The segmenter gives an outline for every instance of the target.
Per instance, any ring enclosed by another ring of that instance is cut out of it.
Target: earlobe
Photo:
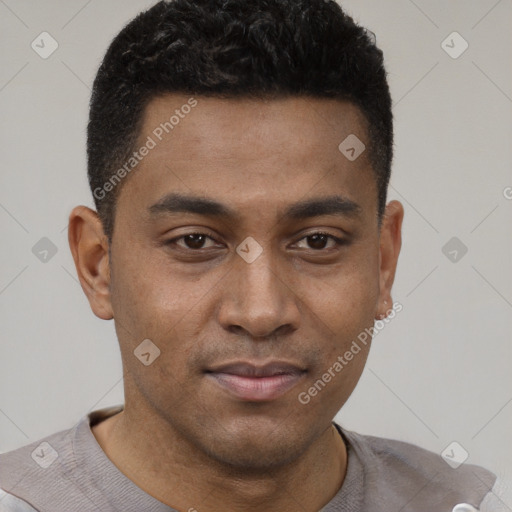
[[[68,240],[81,286],[89,301],[93,313],[101,319],[109,320],[113,318],[113,313],[110,292],[110,267],[108,249],[109,251],[108,241],[97,213],[93,210],[84,206],[77,206],[72,211],[69,218]]]
[[[388,316],[388,300],[383,300],[385,301],[382,301],[385,312],[381,313],[378,313],[375,317],[375,319],[380,320],[382,320]],[[392,298],[390,297],[389,297],[390,299]]]
[[[392,200],[386,207],[381,227],[379,255],[380,266],[379,271],[379,284],[380,290],[377,308],[376,319],[383,319],[388,315],[392,302],[391,291],[394,280],[399,255],[401,247],[401,230],[404,213],[403,205],[398,201]]]

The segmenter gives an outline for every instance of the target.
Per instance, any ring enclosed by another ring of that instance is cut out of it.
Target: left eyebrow
[[[363,210],[360,205],[349,199],[338,195],[309,199],[294,204],[285,211],[283,217],[286,219],[292,219],[296,220],[326,215],[337,215],[347,217],[357,217],[361,215]]]

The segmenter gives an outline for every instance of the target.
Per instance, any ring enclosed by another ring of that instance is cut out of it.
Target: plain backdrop
[[[367,367],[356,390],[336,419],[346,428],[364,433],[404,440],[440,453],[454,441],[468,453],[468,462],[481,464],[497,472],[512,470],[512,374],[511,370],[512,264],[512,134],[512,0],[348,0],[341,3],[354,18],[376,34],[377,43],[384,51],[394,105],[395,127],[395,156],[389,197],[404,203],[403,246],[393,296],[404,308],[375,338]],[[85,134],[91,85],[99,64],[112,38],[131,18],[153,2],[138,0],[0,0],[1,55],[0,82],[1,151],[0,218],[2,241],[0,256],[0,451],[6,451],[72,426],[88,411],[123,402],[121,359],[112,322],[100,321],[92,313],[79,284],[67,241],[67,219],[73,205],[93,205],[86,177]],[[44,31],[59,43],[56,51],[44,60],[30,45]],[[57,252],[42,262],[36,252],[49,239]]]

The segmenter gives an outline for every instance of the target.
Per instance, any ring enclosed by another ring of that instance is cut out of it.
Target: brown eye
[[[177,245],[183,249],[188,249],[196,251],[203,249],[208,248],[215,246],[215,243],[205,247],[205,243],[209,240],[214,242],[213,238],[203,233],[190,233],[173,239],[165,243],[168,245]]]
[[[328,248],[332,248],[338,245],[342,245],[344,242],[343,240],[330,234],[318,232],[305,236],[300,240],[306,240],[307,246],[305,247],[306,249],[321,250]],[[330,239],[333,243],[330,247],[326,247]]]
[[[324,249],[327,243],[328,239],[329,238],[325,235],[320,234],[316,234],[307,237],[309,245],[314,249]]]
[[[190,234],[192,235],[187,235],[183,237],[184,242],[188,248],[193,249],[200,249],[204,245],[206,237],[204,235],[198,234]]]

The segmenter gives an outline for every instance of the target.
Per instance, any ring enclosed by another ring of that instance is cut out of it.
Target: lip
[[[237,362],[223,365],[206,371],[206,376],[234,397],[241,400],[259,402],[276,400],[295,386],[303,377],[306,372],[303,368],[286,362],[274,361],[263,365],[259,365],[246,362]]]

